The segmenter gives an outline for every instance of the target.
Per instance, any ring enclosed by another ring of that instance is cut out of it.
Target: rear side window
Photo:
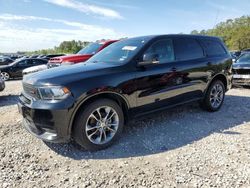
[[[227,53],[223,46],[217,41],[206,39],[205,39],[201,41],[202,43],[205,48],[206,54],[209,56],[213,56],[222,55]]]
[[[175,54],[177,62],[178,61],[185,60],[189,60],[196,59],[204,57],[203,49],[202,48],[198,42],[197,40],[189,38],[179,38],[174,40],[175,50]]]

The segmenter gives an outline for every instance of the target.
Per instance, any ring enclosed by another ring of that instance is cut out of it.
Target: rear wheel
[[[94,102],[85,107],[79,114],[76,120],[73,131],[75,141],[80,145],[86,149],[91,151],[103,149],[111,145],[120,135],[122,131],[124,123],[124,118],[122,110],[119,105],[115,102],[111,100],[107,99],[102,99]]]
[[[1,72],[1,78],[5,81],[9,80],[10,78],[10,77],[9,73],[5,72]]]
[[[223,103],[225,95],[225,87],[223,83],[219,80],[214,80],[210,85],[207,91],[204,99],[201,104],[203,108],[207,110],[212,112],[217,111],[220,109]]]

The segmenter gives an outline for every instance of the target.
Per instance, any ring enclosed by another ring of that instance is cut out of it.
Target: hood
[[[245,62],[240,63],[238,62],[233,64],[233,69],[250,69],[250,63],[248,62],[243,63]]]
[[[9,66],[11,65],[1,65],[0,68],[0,70],[7,68],[11,67]]]
[[[28,75],[24,77],[23,82],[28,84],[40,86],[43,85],[66,85],[75,81],[103,74],[106,70],[105,69],[113,67],[116,67],[117,65],[105,63],[78,63],[80,64],[66,66],[62,66],[46,70],[32,74]]]
[[[69,62],[73,62],[77,63],[79,62],[83,62],[87,60],[94,55],[89,54],[85,55],[75,54],[73,55],[62,56],[53,58],[52,57],[49,61],[49,63],[56,63]]]

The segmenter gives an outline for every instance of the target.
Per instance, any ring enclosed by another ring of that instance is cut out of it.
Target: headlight
[[[57,86],[54,86],[50,87],[44,87],[38,88],[39,92],[40,98],[44,100],[61,100],[67,98],[71,93],[68,88],[64,87]]]
[[[61,66],[73,65],[75,63],[73,62],[63,62],[62,61]]]

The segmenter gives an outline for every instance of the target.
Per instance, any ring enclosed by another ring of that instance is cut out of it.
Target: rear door
[[[207,82],[208,78],[211,74],[208,70],[209,63],[206,56],[204,51],[200,43],[196,38],[192,37],[176,37],[174,40],[174,46],[176,59],[175,72],[183,76],[179,81],[180,84],[178,90],[182,102],[184,102],[196,99],[203,97],[203,93],[206,87]]]

